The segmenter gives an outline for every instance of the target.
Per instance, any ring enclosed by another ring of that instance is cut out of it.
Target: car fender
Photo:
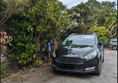
[[[101,56],[100,50],[98,48],[97,50],[97,54],[98,62]]]

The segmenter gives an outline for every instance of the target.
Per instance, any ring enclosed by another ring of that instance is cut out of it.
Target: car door
[[[111,44],[112,42],[112,47],[113,45],[117,46],[117,39],[112,39]]]

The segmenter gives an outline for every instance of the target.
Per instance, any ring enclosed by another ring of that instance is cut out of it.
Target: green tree
[[[113,12],[117,11],[116,10],[115,6],[116,4],[116,2],[112,1],[114,2],[106,1],[102,1],[101,5],[102,3],[102,7],[107,7]]]
[[[97,15],[98,26],[104,26],[105,20],[106,22],[107,17],[109,17],[111,12],[114,13],[116,11],[115,4],[116,6],[115,2],[103,1],[100,3],[99,1],[95,0],[88,0],[88,2],[84,3],[87,5],[93,8],[95,8],[96,12],[95,10],[95,15]]]
[[[95,19],[96,21],[96,16],[94,14],[94,9],[92,9],[92,8],[88,6],[83,3],[79,4],[77,6],[73,7],[72,8],[67,10],[69,15],[70,15],[70,20],[71,22],[67,28],[67,29],[71,29],[73,31],[71,32],[81,33],[85,33],[87,30],[88,29],[92,27],[94,23]]]
[[[105,40],[109,40],[113,38],[114,37],[110,34],[109,36],[109,31],[106,27],[102,26],[98,27],[97,25],[97,21],[96,21],[94,26],[88,30],[87,29],[87,33],[94,33],[94,32],[98,34],[102,42],[105,44]]]
[[[26,5],[28,4],[26,3],[30,0],[1,0],[1,8],[0,6],[1,14],[1,19],[0,23],[1,25],[5,23],[6,21],[6,19],[7,21],[9,17],[10,18],[13,13],[14,13],[20,8]]]
[[[115,37],[117,34],[117,12],[115,13],[111,13],[111,17],[109,17],[107,18],[105,23],[106,27],[110,30],[109,34],[113,34]]]
[[[12,44],[9,57],[11,57],[12,60],[17,59],[18,59],[19,63],[24,64],[26,64],[32,62],[32,61],[38,63],[36,57],[39,50],[40,52],[41,45],[42,43],[46,43],[44,44],[47,45],[47,41],[52,41],[57,37],[59,37],[61,31],[62,25],[64,28],[64,23],[67,22],[68,15],[66,14],[65,9],[66,11],[66,6],[65,6],[60,2],[56,0],[45,0],[41,1],[37,0],[30,0],[30,1],[27,6],[23,7],[23,8],[18,10],[11,21],[13,26],[12,31],[17,35],[15,36],[14,37],[14,42],[13,40]],[[45,50],[43,47],[43,51]],[[44,47],[46,48],[45,45]],[[20,49],[21,48],[23,49]]]

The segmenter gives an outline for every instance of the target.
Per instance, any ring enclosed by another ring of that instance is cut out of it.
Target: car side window
[[[97,37],[97,46],[99,46],[100,39],[98,35],[96,35]]]
[[[97,46],[99,46],[99,40],[97,35],[96,34],[97,40]]]
[[[118,42],[116,41],[118,40],[115,39],[111,40],[111,42]]]
[[[98,35],[97,34],[97,38],[100,43],[100,39]]]

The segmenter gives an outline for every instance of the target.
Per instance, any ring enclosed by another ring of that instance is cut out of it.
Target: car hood
[[[92,52],[93,50],[94,52],[95,46],[84,46],[86,45],[82,46],[83,45],[79,46],[59,46],[55,52],[56,52],[57,57],[78,57],[82,58],[86,55]]]

